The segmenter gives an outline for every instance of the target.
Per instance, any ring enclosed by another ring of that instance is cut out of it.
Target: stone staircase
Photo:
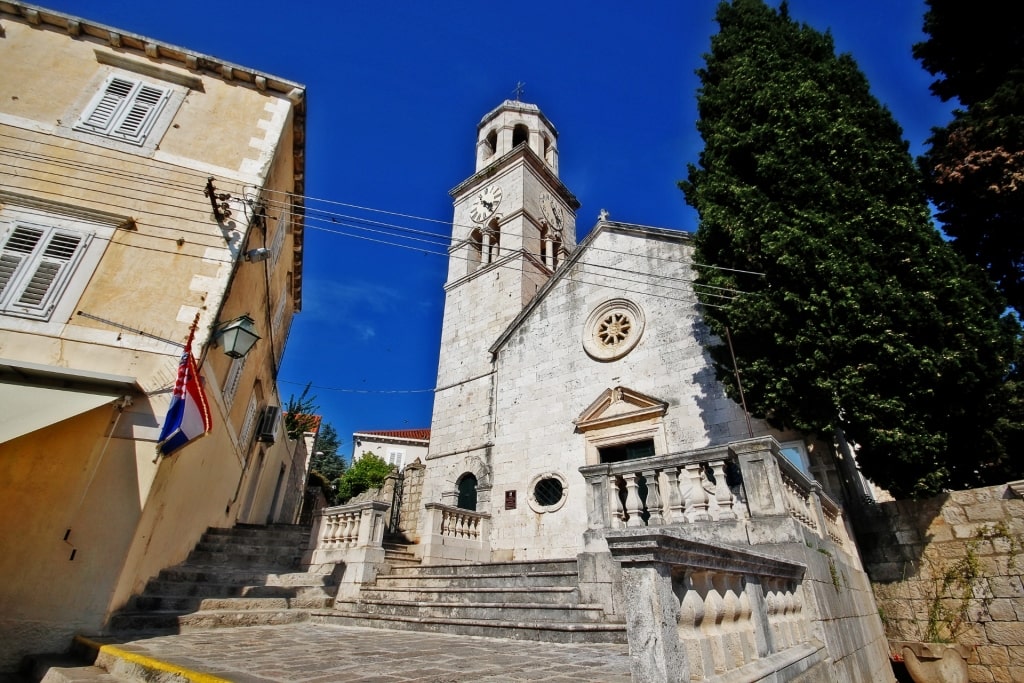
[[[583,603],[580,593],[577,561],[572,559],[460,565],[392,565],[389,572],[378,575],[375,584],[363,586],[357,598],[337,600],[333,610],[314,610],[311,617],[314,622],[402,630],[412,630],[527,640],[573,643],[626,642],[625,623],[609,623],[602,605]]]
[[[326,608],[333,604],[334,578],[330,575],[313,574],[300,571],[299,562],[309,534],[309,527],[284,525],[258,526],[238,525],[230,529],[209,529],[183,564],[164,570],[149,582],[141,595],[134,596],[126,606],[113,616],[107,627],[108,633],[139,632],[183,632],[221,627],[282,624],[309,620],[309,609]]]

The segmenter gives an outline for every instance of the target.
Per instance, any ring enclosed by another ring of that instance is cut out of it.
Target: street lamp
[[[247,315],[243,315],[235,319],[221,325],[216,330],[215,335],[223,345],[224,353],[231,358],[243,358],[260,338],[255,332],[254,321]]]

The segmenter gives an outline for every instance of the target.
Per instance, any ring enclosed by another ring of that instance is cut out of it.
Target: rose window
[[[615,312],[606,317],[599,325],[597,335],[600,341],[607,346],[617,346],[626,340],[630,334],[631,322],[628,316],[622,312]]]
[[[585,326],[583,338],[584,349],[594,360],[607,361],[615,360],[624,356],[632,350],[640,340],[644,327],[644,316],[642,310],[633,302],[623,299],[613,299],[598,306],[590,315]]]

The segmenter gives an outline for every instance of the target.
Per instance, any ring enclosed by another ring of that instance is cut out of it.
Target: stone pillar
[[[630,653],[632,680],[650,683],[688,682],[690,678],[688,658],[678,634],[679,602],[672,588],[671,567],[665,563],[653,562],[622,567],[622,591],[626,607],[627,631]]]
[[[743,484],[747,497],[747,504],[752,518],[787,514],[783,492],[783,486],[775,456],[774,440],[768,437],[731,443],[730,448],[736,453],[742,476]]]

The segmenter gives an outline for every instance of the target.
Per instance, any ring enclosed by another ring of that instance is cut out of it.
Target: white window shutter
[[[18,299],[18,304],[34,310],[43,311],[48,309],[61,285],[66,279],[70,268],[79,254],[85,241],[84,235],[61,231],[53,231],[40,255],[38,263],[25,285]]]
[[[18,226],[12,232],[0,251],[0,302],[4,301],[9,287],[13,287],[19,273],[20,268],[31,256],[46,232],[42,229]]]
[[[87,109],[74,128],[140,145],[144,142],[171,94],[170,90],[136,80],[111,75]]]
[[[17,226],[3,245],[0,257],[0,309],[35,317],[44,318],[48,316],[64,290],[78,260],[84,251],[90,239],[89,235],[72,231],[32,226]]]
[[[94,99],[86,113],[81,120],[80,125],[101,133],[108,132],[112,124],[135,87],[135,83],[126,79],[114,77],[110,77],[98,97]]]
[[[146,84],[140,84],[133,99],[113,131],[115,135],[135,141],[142,141],[151,128],[164,103],[170,94],[166,91]]]

